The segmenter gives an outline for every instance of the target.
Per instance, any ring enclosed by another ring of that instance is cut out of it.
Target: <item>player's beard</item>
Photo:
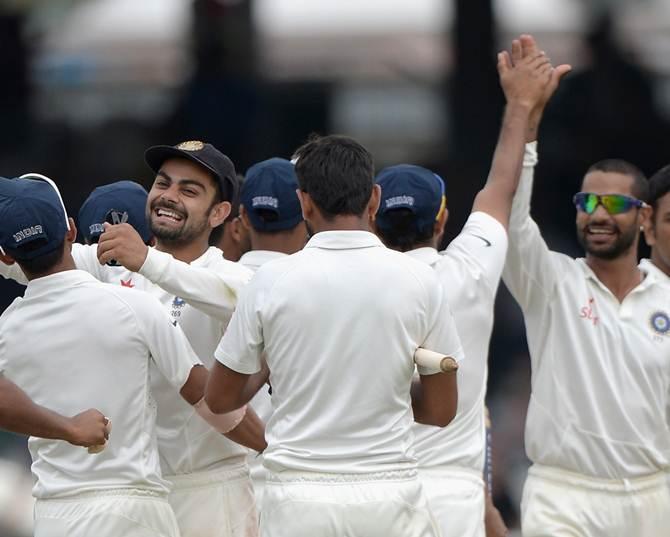
[[[161,207],[172,210],[178,209],[170,204],[154,204],[149,210],[147,217],[149,222],[151,231],[155,238],[165,245],[170,245],[179,246],[190,243],[201,236],[202,234],[212,232],[209,223],[209,214],[212,208],[210,207],[202,218],[195,220],[186,210],[178,210],[183,219],[180,227],[169,228],[163,227],[155,223],[154,218],[154,212],[157,208]]]
[[[628,252],[635,242],[639,231],[638,226],[632,225],[622,230],[619,226],[612,226],[613,231],[616,233],[616,239],[608,246],[597,246],[591,243],[587,237],[587,233],[586,228],[592,224],[588,224],[582,227],[577,226],[577,236],[580,244],[586,253],[596,258],[607,260],[612,260],[618,258],[625,253]]]

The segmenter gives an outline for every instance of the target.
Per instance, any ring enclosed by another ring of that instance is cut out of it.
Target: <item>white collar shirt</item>
[[[113,432],[104,452],[90,456],[85,448],[73,446],[63,441],[33,438],[28,441],[33,461],[32,470],[36,478],[34,494],[37,498],[59,497],[91,491],[127,488],[137,488],[167,494],[168,486],[161,476],[157,450],[155,403],[150,392],[150,365],[155,365],[177,397],[193,366],[200,363],[181,330],[173,325],[160,303],[151,296],[102,283],[81,270],[69,270],[33,280],[29,284],[23,298],[17,298],[0,319],[0,371],[22,388],[37,403],[69,417],[89,408],[97,408],[112,420]]]
[[[521,182],[515,198],[509,230],[509,248],[503,279],[524,313],[532,372],[531,384],[532,390],[526,425],[526,451],[533,462],[556,467],[598,478],[615,479],[635,478],[670,468],[670,428],[668,424],[668,403],[670,395],[670,284],[655,271],[643,268],[646,278],[620,302],[596,276],[583,259],[577,259],[549,250],[529,212],[534,159],[524,165]]]
[[[264,466],[273,471],[291,470],[337,473],[367,473],[415,468],[416,464],[412,448],[410,386],[414,370],[413,353],[419,345],[462,359],[461,346],[450,311],[434,271],[425,265],[384,247],[375,235],[363,231],[332,231],[315,234],[301,252],[264,264],[243,293],[229,327],[216,352],[216,358],[230,369],[247,374],[258,372],[263,352],[270,370],[273,412],[266,429],[268,447],[264,453]]]
[[[485,402],[489,343],[493,325],[495,297],[505,261],[507,246],[507,236],[505,228],[494,218],[483,212],[475,212],[470,215],[462,231],[442,253],[428,247],[411,250],[405,254],[433,267],[439,277],[455,320],[466,358],[458,372],[458,414],[446,428],[440,428],[414,423],[415,449],[420,467],[452,466],[466,468],[481,473],[484,467],[486,443],[485,422]]]

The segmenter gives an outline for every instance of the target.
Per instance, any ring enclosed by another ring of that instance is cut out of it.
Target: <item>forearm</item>
[[[17,386],[6,379],[0,376],[0,427],[15,433],[50,439],[60,439],[68,441],[72,440],[71,419],[36,404]]]
[[[412,407],[415,421],[422,424],[443,427],[452,421],[456,414],[458,394],[455,371],[450,373],[438,373],[431,375],[421,375],[419,379],[412,382],[411,395]]]
[[[237,443],[261,453],[267,446],[265,439],[265,425],[252,408],[249,405],[243,420],[232,430],[225,434],[227,438]]]
[[[211,268],[195,267],[174,258],[169,254],[150,248],[145,262],[138,272],[169,293],[179,297],[194,307],[215,318],[228,320],[229,316],[236,305],[239,293],[249,280],[249,274],[245,269],[230,264],[223,268]]]

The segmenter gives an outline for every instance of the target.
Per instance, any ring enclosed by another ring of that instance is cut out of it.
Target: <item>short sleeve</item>
[[[133,299],[133,307],[137,317],[138,326],[141,334],[157,367],[169,383],[177,389],[181,389],[188,379],[192,368],[197,365],[202,365],[201,361],[194,352],[181,328],[172,322],[169,316],[157,299],[148,294],[132,291]]]
[[[458,362],[462,361],[465,357],[454,319],[443,289],[438,282],[433,288],[430,299],[429,314],[430,326],[427,334],[424,340],[420,346],[425,348],[453,358]],[[418,367],[419,374],[428,374],[436,372],[426,370],[422,367]]]
[[[462,231],[449,245],[446,252],[450,257],[459,259],[473,271],[480,273],[484,278],[492,292],[496,292],[504,267],[508,245],[507,233],[503,225],[491,216],[483,212],[474,212],[469,217]]]
[[[243,374],[252,374],[258,372],[261,368],[261,358],[264,348],[263,331],[261,313],[262,299],[265,294],[262,282],[256,276],[249,285],[242,292],[236,309],[226,331],[215,352],[215,358],[226,367]]]

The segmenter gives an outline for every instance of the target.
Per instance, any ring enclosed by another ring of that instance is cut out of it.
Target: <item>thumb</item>
[[[498,53],[498,61],[497,65],[498,71],[501,76],[507,73],[512,67],[511,60],[508,51],[503,51]]]
[[[112,226],[113,225],[108,222],[104,222],[103,225],[104,230],[103,233],[109,230]]]

